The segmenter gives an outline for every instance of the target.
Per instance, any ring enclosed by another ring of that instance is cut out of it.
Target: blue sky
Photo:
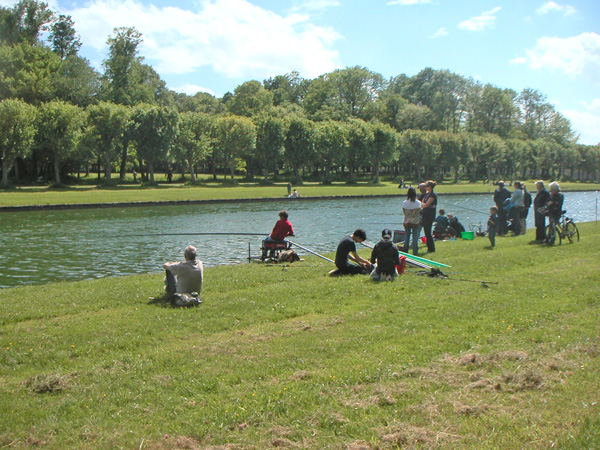
[[[534,88],[544,93],[557,110],[570,119],[583,144],[600,144],[600,1],[590,0],[241,0],[199,0],[194,2],[157,0],[49,0],[50,8],[60,13],[71,15],[83,42],[81,54],[99,68],[107,55],[106,40],[116,26],[132,26],[142,33],[144,41],[139,52],[159,73],[170,89],[191,94],[202,90],[219,96],[250,79],[262,80],[296,70],[305,78],[312,78],[335,69],[359,65],[388,77],[403,74],[413,76],[424,68],[445,69],[476,80],[519,92],[525,88]],[[15,1],[0,0],[0,5],[11,6]]]

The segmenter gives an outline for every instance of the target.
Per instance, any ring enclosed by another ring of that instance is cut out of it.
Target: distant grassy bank
[[[598,297],[600,229],[596,223],[584,223],[580,243],[550,247],[528,244],[533,235],[498,239],[497,248],[488,250],[486,238],[439,243],[435,259],[452,265],[445,280],[418,275],[412,270],[393,283],[372,284],[366,277],[326,278],[330,264],[313,256],[291,266],[250,264],[207,268],[203,305],[193,309],[171,309],[161,299],[162,273],[0,290],[0,449],[258,449],[281,448],[370,450],[407,449],[591,449],[600,447],[600,301]]]
[[[115,186],[78,185],[60,188],[42,187],[24,187],[0,190],[0,206],[99,204],[104,203],[155,202],[170,202],[196,200],[219,200],[279,198],[287,196],[287,182],[268,185],[241,182],[235,185],[206,182],[199,186],[192,186],[180,183],[162,183],[152,186],[141,186],[137,184],[126,184]],[[406,189],[398,189],[398,183],[386,182],[376,185],[365,182],[349,185],[341,182],[328,185],[311,182],[307,182],[300,186],[294,186],[302,197],[339,196],[398,195],[405,195]],[[493,193],[495,185],[480,183],[458,183],[456,184],[439,184],[436,190],[440,193]],[[600,185],[591,183],[561,183],[563,190],[599,190]],[[529,189],[534,191],[534,179],[527,182]]]

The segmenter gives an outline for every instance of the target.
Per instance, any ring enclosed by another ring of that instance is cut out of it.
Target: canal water
[[[44,284],[52,281],[89,279],[102,277],[159,272],[164,261],[181,260],[184,247],[191,244],[196,246],[205,266],[243,263],[247,261],[249,248],[252,256],[258,256],[262,236],[235,235],[238,233],[255,233],[267,235],[271,230],[281,209],[287,209],[296,233],[295,242],[320,253],[333,252],[341,238],[357,228],[364,228],[370,241],[377,241],[383,228],[402,229],[402,202],[406,198],[400,196],[381,198],[329,199],[283,199],[279,201],[189,205],[42,211],[0,213],[0,288],[31,284]],[[467,230],[480,224],[484,229],[492,202],[491,194],[474,195],[439,195],[438,207],[457,216]],[[581,222],[597,220],[600,192],[565,192],[565,206],[569,216]],[[224,236],[160,235],[155,233],[212,233],[216,232],[232,233]],[[530,211],[527,227],[533,227],[533,215]]]

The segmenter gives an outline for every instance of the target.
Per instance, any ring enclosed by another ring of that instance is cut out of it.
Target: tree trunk
[[[120,173],[119,177],[120,181],[124,181],[126,176],[126,166],[127,160],[128,146],[128,142],[126,141],[124,142],[123,143],[123,147],[121,155]]]
[[[195,174],[194,169],[194,165],[192,160],[190,159],[188,163],[189,164],[190,174],[191,184],[195,184],[196,182]],[[183,179],[183,174],[182,177]]]
[[[54,167],[55,183],[58,187],[61,183],[60,174],[60,171],[59,158],[55,156],[54,161]]]
[[[148,161],[147,164],[147,168],[150,178],[149,177],[149,182],[152,184],[154,184],[154,172],[153,163],[152,161]]]
[[[4,157],[2,160],[2,186],[4,187],[8,187],[8,173],[10,168],[9,165],[8,161]]]
[[[111,179],[112,168],[111,165],[110,157],[109,155],[105,155],[105,177],[107,182],[110,183]]]

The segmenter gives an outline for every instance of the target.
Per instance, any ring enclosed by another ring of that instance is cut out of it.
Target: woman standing
[[[428,252],[435,252],[435,246],[432,234],[432,225],[435,220],[437,205],[437,196],[434,192],[434,188],[438,184],[434,181],[430,180],[425,183],[426,193],[421,202],[422,224],[424,233],[426,237],[426,241]]]
[[[411,233],[412,235],[412,247],[414,256],[418,254],[418,241],[421,227],[420,220],[421,202],[417,198],[415,187],[409,187],[407,194],[407,200],[404,201],[402,206],[404,215],[404,224],[405,234],[404,251],[408,252],[409,248]]]

